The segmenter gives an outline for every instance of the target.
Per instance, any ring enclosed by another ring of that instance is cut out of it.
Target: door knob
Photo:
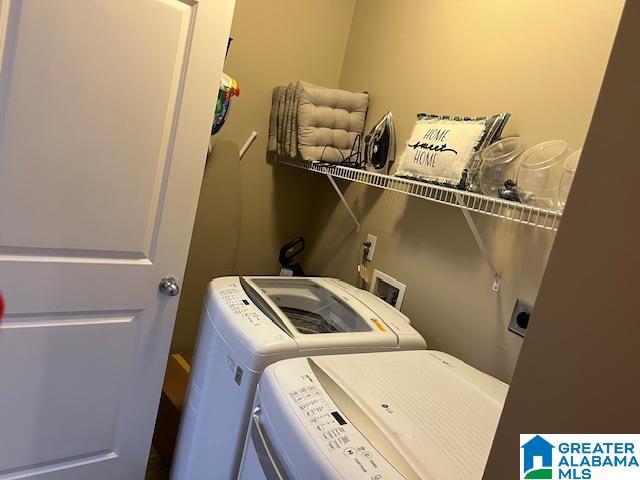
[[[160,282],[159,287],[159,291],[163,294],[169,296],[175,296],[179,294],[180,288],[175,278],[173,277],[163,277]]]

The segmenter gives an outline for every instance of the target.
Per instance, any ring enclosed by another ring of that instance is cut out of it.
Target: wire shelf
[[[561,212],[531,206],[461,190],[383,174],[336,165],[332,166],[321,165],[315,162],[309,162],[298,159],[280,158],[279,163],[334,177],[364,184],[429,200],[506,220],[542,228],[546,230],[557,231],[562,214]]]

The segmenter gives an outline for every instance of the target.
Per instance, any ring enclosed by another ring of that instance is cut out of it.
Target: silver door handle
[[[163,294],[169,296],[175,296],[179,294],[180,288],[175,278],[173,277],[163,277],[160,282],[159,287],[159,291]]]
[[[289,477],[285,474],[283,469],[277,460],[277,458],[272,451],[269,440],[262,428],[260,421],[261,409],[257,406],[253,411],[252,415],[253,425],[251,431],[251,438],[259,461],[265,476],[266,480],[289,480]]]

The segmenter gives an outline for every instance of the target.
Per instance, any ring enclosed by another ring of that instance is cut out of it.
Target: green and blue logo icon
[[[525,443],[521,445],[522,452],[521,459],[521,478],[526,480],[533,479],[553,480],[553,451],[555,446],[539,435],[535,435]]]
[[[543,480],[640,480],[640,434],[520,434],[520,480],[538,479]]]

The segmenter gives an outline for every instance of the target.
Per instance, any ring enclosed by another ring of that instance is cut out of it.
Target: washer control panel
[[[213,280],[209,287],[210,298],[206,301],[210,320],[221,333],[229,347],[237,355],[236,362],[245,364],[248,368],[262,370],[274,360],[265,360],[268,355],[285,355],[297,349],[296,342],[277,324],[261,310],[243,288],[238,277],[220,277]]]
[[[264,318],[265,318],[261,311],[252,303],[239,285],[219,290],[219,296],[222,301],[236,318],[241,318],[246,320],[252,325],[259,325]]]

